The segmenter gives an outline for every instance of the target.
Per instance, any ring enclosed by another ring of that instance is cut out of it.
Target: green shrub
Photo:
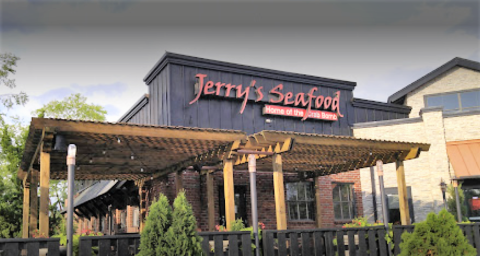
[[[166,196],[160,193],[158,201],[154,202],[150,207],[150,211],[148,216],[146,220],[145,226],[141,234],[141,238],[140,251],[139,256],[162,255],[167,254],[168,245],[167,245],[165,236],[167,231],[171,225],[172,221],[172,210],[169,204],[168,200]]]
[[[167,255],[182,255],[186,256],[195,255],[202,255],[203,253],[201,246],[202,239],[197,232],[197,223],[191,206],[188,202],[183,191],[177,196],[174,202],[173,218],[172,225],[169,227],[165,237],[167,248]],[[159,246],[157,249],[157,255],[165,255],[165,253],[159,253],[164,249]]]
[[[472,255],[476,255],[476,251],[464,236],[462,231],[458,226],[453,215],[443,209],[437,216],[434,212],[429,214],[426,221],[416,224],[413,233],[405,232],[402,236],[403,241],[400,245],[401,251],[401,256],[418,255],[443,255],[447,256],[454,255],[463,255],[467,256]]]

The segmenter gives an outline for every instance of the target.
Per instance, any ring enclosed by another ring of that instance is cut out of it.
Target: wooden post
[[[207,171],[206,178],[207,193],[208,205],[208,227],[209,231],[215,231],[215,215],[214,186],[214,177],[212,173],[208,172]]]
[[[287,228],[286,208],[285,204],[284,181],[283,177],[282,162],[282,158],[280,154],[274,154],[272,159],[273,165],[273,175],[274,189],[275,205],[277,225],[277,230],[286,230]]]
[[[30,221],[29,219],[30,225],[29,229],[31,233],[32,232],[37,229],[38,229],[38,194],[37,192],[38,188],[38,176],[39,174],[37,170],[32,170],[31,172],[30,193]]]
[[[175,180],[176,194],[178,197],[178,195],[183,189],[183,184],[182,171],[178,171],[177,173],[176,171]]]
[[[316,213],[315,219],[316,223],[316,227],[321,229],[322,225],[322,221],[321,204],[321,199],[320,190],[319,179],[320,178],[315,176],[314,179],[315,198],[316,207],[315,205]]]
[[[234,192],[233,169],[233,160],[225,160],[224,163],[223,176],[224,174],[224,186],[225,208],[225,213],[227,230],[230,231],[231,229],[231,225],[235,220],[235,211]]]
[[[405,179],[405,174],[403,161],[396,160],[396,164],[397,184],[398,188],[399,204],[400,210],[401,224],[404,225],[411,225],[409,213],[408,197],[406,184]]]
[[[146,212],[146,188],[142,182],[140,185],[139,183],[139,195],[140,199],[139,214],[140,221],[139,230],[140,234],[142,232],[145,226]],[[110,213],[109,213],[110,215],[112,214]]]
[[[30,195],[29,186],[28,184],[24,184],[23,193],[23,218],[22,223],[23,221],[22,232],[22,238],[28,238],[29,234],[29,209],[30,201],[29,203]]]
[[[50,154],[42,151],[40,154],[40,201],[39,224],[39,229],[40,233],[47,235],[49,234],[49,208],[48,210],[49,202],[49,191],[50,169]]]

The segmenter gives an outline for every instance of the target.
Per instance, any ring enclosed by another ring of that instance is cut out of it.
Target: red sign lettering
[[[264,110],[264,114],[279,115],[297,117],[302,117],[302,121],[310,118],[334,121],[343,116],[340,111],[339,102],[340,104],[340,91],[336,92],[333,98],[331,96],[315,95],[314,93],[320,89],[316,87],[311,88],[307,94],[300,92],[296,94],[292,92],[282,92],[283,88],[283,84],[279,84],[269,91],[269,98],[268,102],[274,104],[282,104],[286,106],[290,105],[304,107],[307,109],[300,108],[284,107],[272,105],[265,105]],[[256,96],[255,102],[262,100],[264,96],[263,90],[263,86],[256,87],[256,81],[252,80],[249,86],[228,84],[220,82],[206,81],[207,74],[196,74],[197,81],[196,88],[197,94],[190,104],[197,102],[202,95],[213,95],[223,97],[230,97],[232,90],[235,90],[234,97],[243,100],[240,110],[240,114],[242,114],[249,98],[250,92],[255,92]],[[332,112],[315,110],[316,109],[322,109],[324,110],[331,109]],[[279,112],[287,112],[290,114],[273,114]],[[222,88],[225,88],[224,95],[221,95]]]

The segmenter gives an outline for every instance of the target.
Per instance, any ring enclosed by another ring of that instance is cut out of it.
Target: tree
[[[20,180],[17,177],[17,171],[19,167],[25,144],[27,133],[27,129],[19,124],[13,125],[7,125],[1,119],[0,121],[4,127],[0,131],[0,181],[0,238],[5,238],[18,237],[21,235],[23,196],[23,187]]]
[[[151,205],[149,214],[146,220],[145,227],[141,234],[141,238],[140,251],[139,256],[162,255],[166,255],[168,250],[166,242],[165,235],[168,229],[171,225],[172,219],[172,210],[169,204],[168,200],[166,196],[160,193],[159,199]]]
[[[168,253],[167,255],[190,255],[202,255],[203,253],[201,246],[201,242],[202,238],[197,234],[197,225],[191,205],[187,201],[184,190],[177,197],[174,202],[173,219],[171,227],[167,230],[166,238]],[[166,255],[159,253],[157,249],[157,255]]]
[[[401,251],[401,256],[418,255],[449,255],[460,255],[471,256],[476,255],[476,251],[464,236],[462,231],[456,222],[454,216],[444,209],[443,208],[437,216],[434,212],[429,214],[426,221],[416,224],[413,233],[405,232],[402,236],[403,241],[400,245]]]
[[[454,187],[450,184],[447,188],[447,206],[448,212],[457,217],[456,199],[455,191]],[[458,190],[460,202],[461,210],[462,215],[464,219],[466,219],[467,207],[465,203],[465,197],[462,187],[461,189],[461,184],[458,184]]]
[[[3,85],[11,89],[16,88],[15,80],[9,77],[16,72],[14,68],[19,58],[14,55],[10,53],[2,53],[0,56],[1,65],[0,72],[0,87],[3,83]],[[0,94],[0,101],[5,108],[8,109],[12,108],[15,105],[23,105],[27,102],[28,98],[24,92],[21,92],[17,94],[9,93],[11,94]],[[3,113],[0,113],[0,121],[2,119]]]
[[[35,116],[43,118],[54,118],[71,119],[84,120],[105,121],[107,112],[102,106],[94,104],[87,104],[87,98],[83,96],[79,93],[68,96],[60,101],[54,100],[33,112]]]
[[[107,112],[102,106],[94,104],[87,103],[87,98],[79,93],[75,94],[72,94],[61,100],[53,100],[31,113],[35,116],[43,118],[52,118],[73,119],[82,120],[105,121]],[[64,207],[63,203],[67,196],[66,190],[67,186],[66,181],[52,180],[50,184],[50,197],[57,200],[53,203],[54,209],[58,209],[61,211]],[[58,222],[59,218],[58,213],[52,210],[53,221]]]

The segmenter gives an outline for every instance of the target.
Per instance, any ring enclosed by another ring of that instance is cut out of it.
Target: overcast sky
[[[60,99],[78,91],[88,97],[89,102],[103,105],[108,111],[108,121],[115,121],[149,90],[142,79],[165,51],[255,66],[356,82],[354,97],[385,102],[390,95],[455,57],[480,61],[479,1],[472,1],[307,1],[225,1],[221,3],[213,1],[124,1],[120,3],[112,0],[98,1],[10,1],[0,0],[0,50],[20,56],[15,77],[17,85],[15,91],[0,86],[0,94],[23,90],[31,97],[26,106],[14,108],[10,113],[21,115],[28,123],[31,111],[54,99]]]

